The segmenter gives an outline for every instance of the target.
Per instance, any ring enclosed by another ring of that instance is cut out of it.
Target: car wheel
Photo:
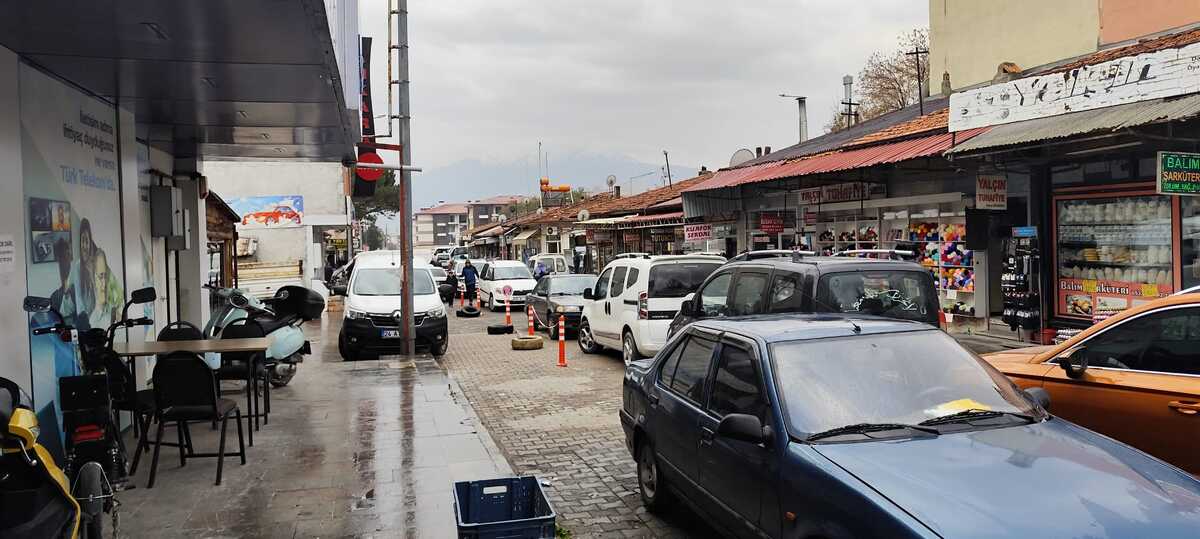
[[[671,495],[662,476],[651,444],[643,441],[638,448],[637,468],[639,488],[643,505],[650,512],[661,512],[670,506],[671,500]]]
[[[622,340],[622,357],[626,366],[635,361],[641,359],[640,351],[639,353],[636,342],[631,331],[627,330],[624,333]]]
[[[489,294],[488,305],[489,310],[493,312],[497,312],[497,305],[495,299],[494,294]]]
[[[436,358],[440,358],[446,354],[448,347],[448,333],[443,338],[440,343],[431,347],[431,354]]]
[[[553,318],[551,313],[549,311],[547,314],[547,324],[549,336],[552,340],[557,340],[559,337],[559,333],[558,329],[559,325],[557,321]]]
[[[344,334],[339,333],[338,346],[339,353],[344,361],[354,361],[358,359],[358,353],[350,348]]]
[[[601,349],[595,341],[592,333],[590,329],[590,325],[587,320],[583,320],[580,324],[577,341],[580,349],[585,353],[591,354],[596,353]]]

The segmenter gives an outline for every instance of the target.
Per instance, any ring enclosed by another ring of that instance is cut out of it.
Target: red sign
[[[784,221],[781,215],[770,213],[760,213],[760,229],[763,233],[772,234],[776,234],[781,233],[784,229]]]
[[[356,167],[356,174],[364,181],[373,182],[379,179],[383,174],[383,169]],[[383,164],[383,160],[376,152],[363,152],[358,157],[358,161],[362,163]]]

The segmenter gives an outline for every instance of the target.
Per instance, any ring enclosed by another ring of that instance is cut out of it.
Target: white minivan
[[[334,294],[345,296],[343,322],[338,341],[339,354],[346,360],[353,360],[365,355],[403,353],[403,341],[400,323],[403,294],[399,257],[385,254],[355,257],[348,284],[334,287]],[[444,355],[448,347],[448,329],[446,313],[429,265],[417,263],[413,269],[413,322],[417,347],[428,349],[436,358]]]
[[[708,276],[726,262],[722,257],[706,255],[665,255],[659,256],[642,255],[618,258],[607,265],[592,288],[585,290],[583,312],[578,339],[579,347],[586,353],[594,353],[605,347],[619,349],[626,364],[646,356],[655,354],[665,345],[669,326],[687,295],[695,292]]]

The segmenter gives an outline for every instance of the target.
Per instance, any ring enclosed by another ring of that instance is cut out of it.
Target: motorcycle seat
[[[263,329],[264,333],[269,334],[276,330],[294,323],[299,318],[295,315],[288,315],[279,318],[269,317],[264,317],[255,319]]]

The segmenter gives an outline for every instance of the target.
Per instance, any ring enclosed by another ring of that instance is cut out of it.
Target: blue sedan
[[[656,357],[632,363],[626,371],[621,416],[629,449],[637,463],[642,502],[652,512],[681,500],[726,535],[752,537],[1012,537],[1118,537],[1193,538],[1200,536],[1200,481],[1174,467],[1130,447],[1048,414],[1045,392],[1025,392],[944,333],[920,323],[865,317],[796,314],[696,321],[672,340]]]

